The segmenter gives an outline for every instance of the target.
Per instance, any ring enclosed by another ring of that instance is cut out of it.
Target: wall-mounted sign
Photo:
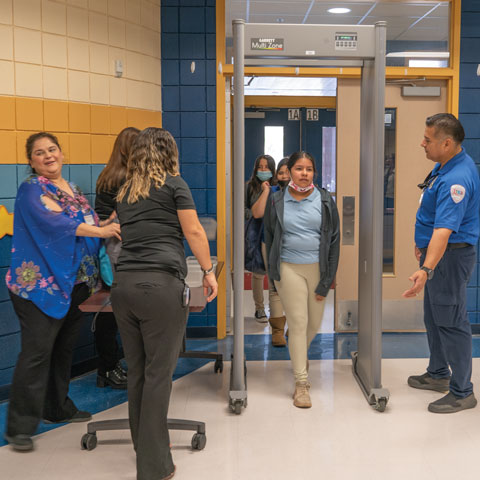
[[[318,121],[319,119],[319,109],[306,108],[306,120],[309,121]]]
[[[251,38],[251,49],[253,50],[284,51],[284,38]]]
[[[291,108],[289,109],[288,110],[288,120],[296,121],[300,120],[300,109],[298,108]]]

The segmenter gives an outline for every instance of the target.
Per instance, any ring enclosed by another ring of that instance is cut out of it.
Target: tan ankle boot
[[[284,331],[286,320],[285,316],[280,317],[274,317],[269,319],[270,324],[272,329],[272,345],[277,347],[281,347],[286,346],[286,340],[284,335]]]
[[[312,406],[311,399],[309,394],[310,384],[308,381],[303,381],[301,382],[296,382],[294,395],[293,396],[293,402],[295,407],[302,408],[311,408]]]

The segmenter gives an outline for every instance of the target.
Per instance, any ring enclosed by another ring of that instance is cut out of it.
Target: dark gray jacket
[[[329,193],[323,188],[315,187],[320,191],[322,206],[322,217],[320,251],[319,256],[320,281],[315,291],[316,295],[327,296],[337,270],[339,257],[340,239],[339,219],[337,207]],[[268,264],[268,274],[272,282],[280,280],[280,272],[281,252],[284,228],[283,218],[284,214],[284,202],[285,188],[271,195],[267,202],[264,218],[265,236]]]

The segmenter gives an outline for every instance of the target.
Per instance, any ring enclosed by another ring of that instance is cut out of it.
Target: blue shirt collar
[[[444,167],[440,169],[440,163],[437,163],[434,168],[432,172],[432,174],[437,175],[442,175],[447,173],[452,169],[465,158],[466,155],[464,147],[461,147],[461,152],[460,152],[449,160],[444,166]]]

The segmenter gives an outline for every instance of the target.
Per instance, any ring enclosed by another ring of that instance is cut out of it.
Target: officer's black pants
[[[39,422],[43,418],[54,421],[69,419],[77,412],[77,408],[68,396],[73,351],[83,320],[83,314],[77,307],[88,297],[89,291],[85,283],[74,286],[72,294],[72,303],[66,316],[62,319],[55,319],[45,314],[32,302],[10,292],[14,309],[19,319],[21,328],[21,351],[18,358],[11,387],[6,430],[9,436],[21,434],[34,435]]]
[[[472,366],[472,338],[471,329],[466,310],[466,288],[476,262],[476,251],[472,246],[453,250],[447,250],[435,269],[434,277],[426,282],[424,301],[424,318],[430,351],[430,361],[427,370],[432,377],[437,378],[449,376],[451,371],[450,392],[459,397],[465,397],[473,393],[473,386],[471,382]],[[421,265],[425,258],[424,254],[421,259]]]
[[[173,373],[176,365],[185,329],[188,312],[188,307],[183,305],[183,297],[184,283],[171,275],[160,272],[116,272],[111,292],[112,305],[119,328],[128,368],[128,387],[129,417],[132,440],[137,456],[137,480],[158,480],[167,476],[173,472],[174,467],[170,450],[167,417]]]

